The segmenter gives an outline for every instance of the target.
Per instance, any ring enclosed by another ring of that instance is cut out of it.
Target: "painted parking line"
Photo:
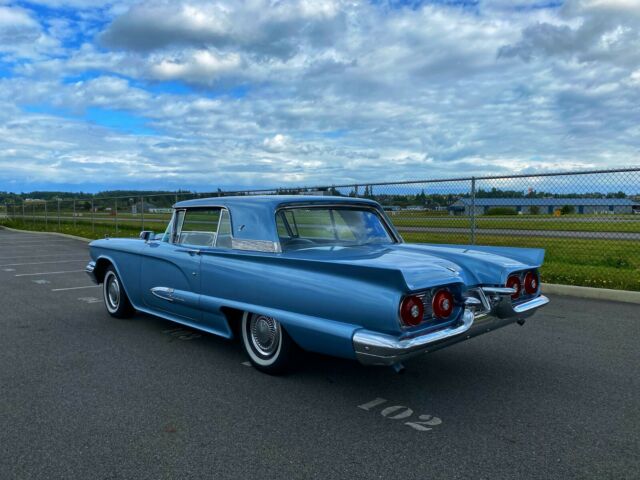
[[[35,255],[20,255],[14,256],[0,257],[0,260],[18,259],[23,258],[27,258],[31,259],[36,258],[59,257],[70,256],[76,256],[78,255],[77,251],[76,253],[61,253],[57,254]]]
[[[91,285],[87,286],[81,286],[75,287],[61,288],[53,289],[50,291],[54,292],[83,289],[92,288],[97,288],[102,286],[100,285]]]
[[[86,270],[73,270],[71,271],[66,271],[46,272],[36,273],[16,274],[15,277],[37,276],[62,274],[75,273],[83,272]]]
[[[46,242],[42,240],[35,240],[31,242],[26,241],[18,239],[14,242],[0,242],[0,247],[4,246],[17,247],[23,246],[40,245],[50,245],[53,243],[64,243],[69,241],[67,240],[50,240]]]
[[[36,262],[18,263],[0,264],[0,267],[24,266],[31,265],[57,264],[62,263],[85,262],[88,260],[84,258],[82,259],[76,259],[66,260],[54,261]]]
[[[54,247],[58,248],[67,247],[75,247],[74,245],[64,244],[41,243],[37,244],[24,244],[22,243],[18,244],[14,244],[0,245],[0,248],[23,249],[33,249],[43,247]]]
[[[78,300],[85,303],[89,304],[98,303],[102,303],[102,301],[100,298],[94,297],[79,297]]]

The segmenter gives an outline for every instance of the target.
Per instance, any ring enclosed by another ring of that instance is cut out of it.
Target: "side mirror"
[[[153,231],[142,231],[139,236],[140,239],[146,241],[144,242],[149,242],[149,241],[154,239],[155,238],[154,233]]]

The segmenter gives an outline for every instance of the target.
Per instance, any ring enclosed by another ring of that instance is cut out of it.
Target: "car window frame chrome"
[[[322,208],[326,209],[337,208],[355,210],[363,210],[372,212],[378,217],[386,231],[392,240],[391,244],[402,244],[404,241],[385,215],[383,210],[374,205],[366,204],[356,204],[349,202],[339,203],[341,202],[323,203],[306,203],[303,201],[279,206],[275,211],[273,219],[276,225],[276,233],[277,231],[277,217],[280,212],[284,210]],[[278,236],[278,244],[282,251],[281,243]]]
[[[175,241],[177,232],[180,230],[175,223],[179,217],[178,212],[184,212],[182,224],[186,217],[186,213],[190,210],[220,209],[221,211],[225,210],[229,216],[231,244],[231,248],[215,245],[205,247],[206,250],[201,250],[201,253],[207,250],[260,252],[265,253],[281,253],[281,248],[279,242],[274,242],[266,240],[240,239],[235,238],[233,232],[233,216],[231,210],[226,206],[218,204],[212,204],[206,206],[174,208],[174,216],[171,221],[174,223],[171,244],[177,246],[185,245],[188,246],[196,246],[191,244],[180,244]],[[216,231],[216,244],[217,242],[217,236],[223,216],[221,212]]]
[[[219,230],[222,217],[222,211],[226,210],[229,216],[229,221],[231,225],[231,236],[233,240],[232,218],[231,213],[226,206],[218,205],[209,205],[201,207],[190,207],[174,208],[174,213],[171,222],[173,225],[173,232],[171,236],[171,245],[184,245],[194,247],[202,247],[202,245],[197,245],[185,243],[186,244],[176,243],[176,236],[179,230],[183,227],[187,212],[191,210],[208,210],[219,209],[220,213],[215,232],[216,241],[215,241],[213,246],[206,246],[206,248],[218,248],[228,250],[228,248],[222,247],[218,247],[215,243],[217,243],[217,234]],[[180,226],[176,225],[179,217],[178,212],[184,212]]]

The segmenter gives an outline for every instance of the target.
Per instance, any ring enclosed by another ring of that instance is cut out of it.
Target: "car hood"
[[[383,275],[390,271],[400,272],[409,290],[417,290],[445,284],[460,283],[470,286],[482,284],[504,285],[509,274],[514,271],[538,267],[542,262],[543,251],[535,249],[517,249],[494,247],[447,246],[414,244],[395,244],[393,245],[353,247],[324,247],[304,249],[285,253],[286,258],[305,260],[312,260],[330,264],[369,268],[369,277]]]

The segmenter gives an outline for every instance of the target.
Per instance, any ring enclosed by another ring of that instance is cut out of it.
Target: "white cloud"
[[[284,183],[333,183],[484,174],[639,164],[640,140],[636,105],[640,104],[640,18],[636,15],[635,2],[586,0],[566,2],[561,8],[544,8],[550,2],[491,0],[472,8],[429,3],[413,8],[345,1],[149,1],[133,4],[104,2],[95,7],[78,0],[77,12],[40,18],[27,9],[6,7],[16,19],[0,24],[21,34],[2,46],[6,57],[32,59],[9,65],[10,74],[0,78],[0,188],[9,181],[94,182],[159,188],[164,186],[206,188],[221,185],[280,185]],[[86,114],[96,108],[114,114],[108,122]],[[65,7],[55,0],[41,0],[63,12]],[[42,37],[52,46],[34,48]]]
[[[46,34],[43,30],[39,22],[32,16],[28,10],[18,7],[4,6],[0,6],[0,54],[5,53],[14,58],[34,58],[38,57],[43,53],[56,50],[59,46],[57,41]]]
[[[281,134],[277,134],[272,137],[265,138],[263,142],[263,148],[267,151],[275,153],[285,151],[290,146],[291,140],[288,136]]]
[[[222,76],[229,73],[235,72],[242,66],[242,62],[238,54],[233,54],[221,55],[214,51],[206,50],[198,50],[181,55],[180,59],[163,59],[150,67],[150,73],[151,77],[159,80],[183,80],[194,83],[212,84]]]

